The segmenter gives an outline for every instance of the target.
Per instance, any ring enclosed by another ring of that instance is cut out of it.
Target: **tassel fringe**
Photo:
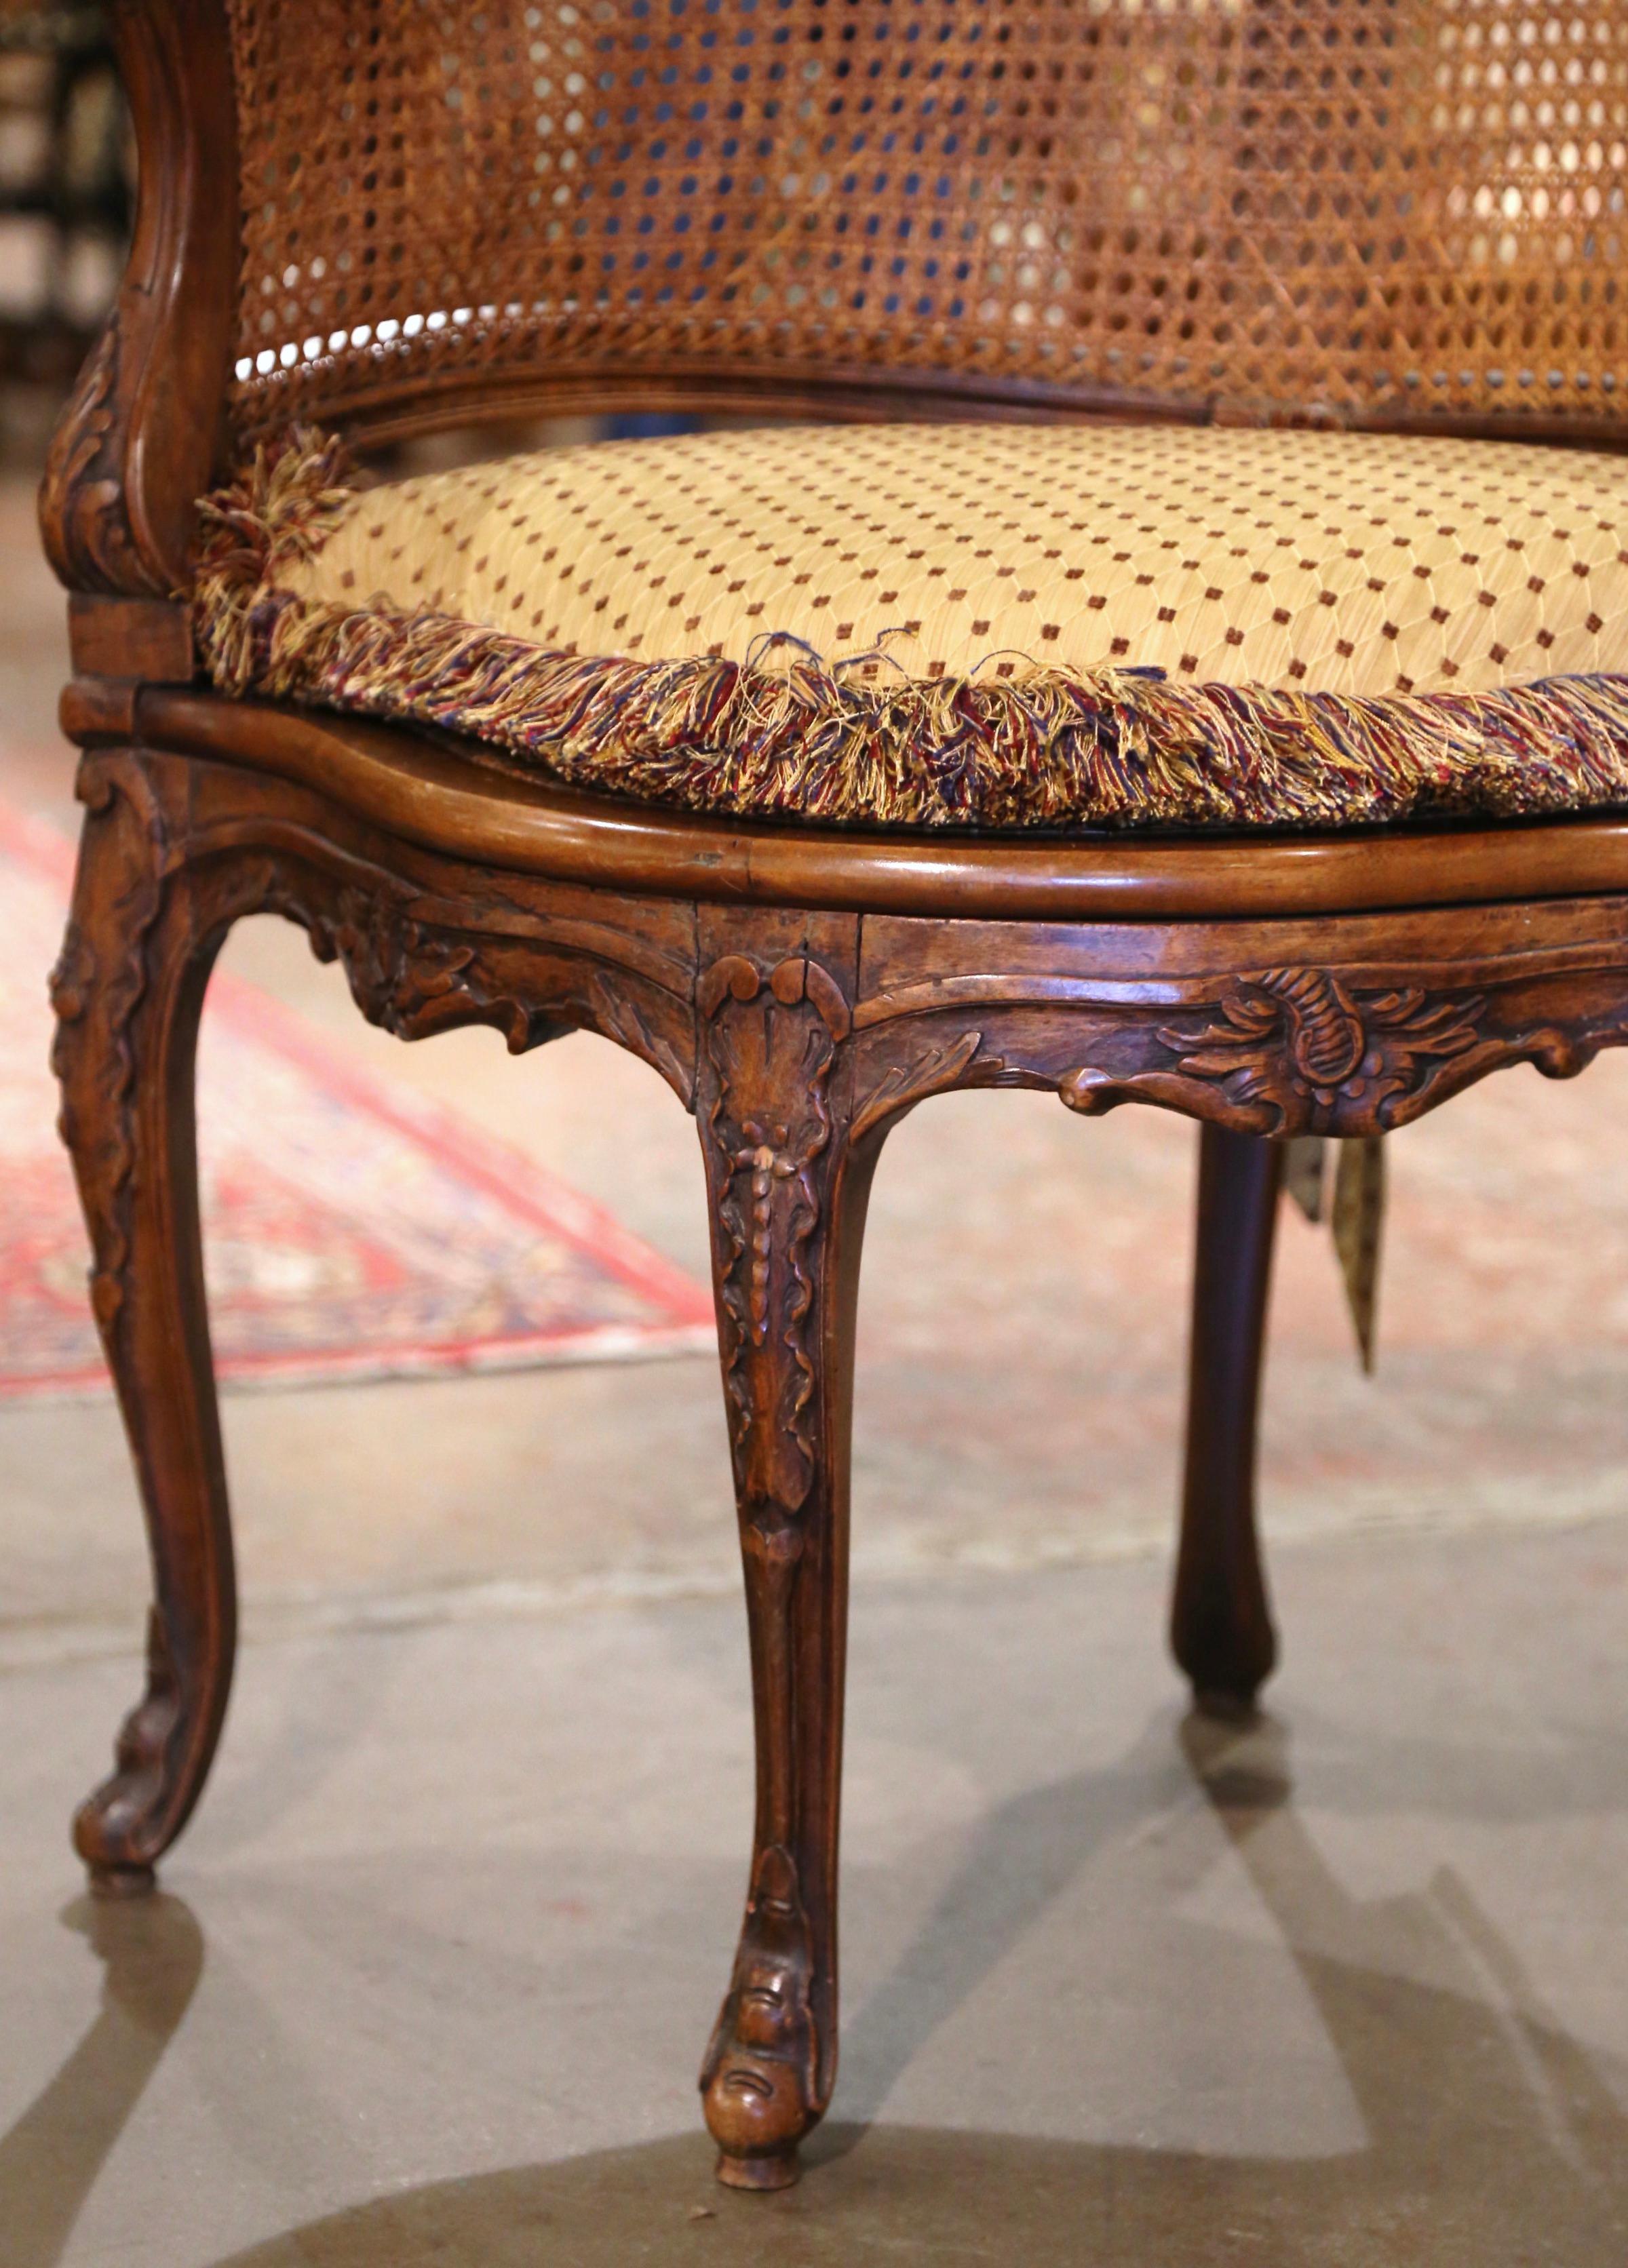
[[[570,785],[711,813],[851,825],[965,828],[1339,827],[1442,814],[1538,815],[1628,801],[1628,677],[1596,674],[1551,678],[1484,693],[1366,697],[1170,681],[1161,673],[1126,668],[1077,673],[1040,666],[1013,678],[852,682],[788,637],[765,640],[761,659],[654,661],[549,652],[498,631],[424,611],[305,603],[281,585],[291,566],[313,557],[353,490],[341,445],[298,428],[261,449],[238,482],[206,500],[195,620],[204,665],[222,689],[427,724],[475,738]]]

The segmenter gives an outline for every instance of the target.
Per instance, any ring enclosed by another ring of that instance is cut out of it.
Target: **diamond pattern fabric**
[[[542,452],[377,489],[349,500],[315,556],[284,579],[306,601],[431,611],[567,654],[749,660],[779,646],[873,682],[969,674],[1018,680],[1034,669],[1159,668],[1175,680],[1368,696],[1443,690],[1476,693],[1531,678],[1628,667],[1628,459],[1510,444],[1181,428],[971,424],[740,431]]]

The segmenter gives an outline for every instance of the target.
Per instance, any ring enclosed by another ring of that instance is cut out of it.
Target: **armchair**
[[[211,958],[234,920],[271,908],[343,964],[362,1012],[406,1038],[483,1020],[519,1049],[586,1027],[641,1056],[696,1116],[706,1181],[756,1697],[757,1802],[743,1936],[701,2083],[726,2182],[778,2188],[831,2095],[837,2052],[836,1913],[852,1332],[866,1193],[881,1142],[902,1113],[954,1086],[1041,1086],[1086,1117],[1132,1101],[1183,1112],[1203,1130],[1191,1403],[1173,1639],[1202,1704],[1247,1709],[1276,1648],[1254,1529],[1254,1419],[1282,1138],[1385,1132],[1514,1062],[1564,1077],[1628,1035],[1628,4],[1607,0],[116,0],[117,33],[140,144],[140,215],[119,306],[62,422],[41,498],[46,543],[69,593],[75,674],[63,704],[87,806],[72,919],[55,983],[64,1119],[95,1250],[92,1290],[144,1489],[156,1574],[147,1688],[75,1832],[100,1888],[139,1891],[198,1800],[225,1712],[234,1638],[231,1537],[200,1264],[192,1119],[193,1042]],[[369,484],[368,452],[442,424],[584,408],[751,412],[780,423]]]

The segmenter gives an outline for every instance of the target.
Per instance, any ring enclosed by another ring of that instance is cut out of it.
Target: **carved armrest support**
[[[235,111],[225,0],[114,0],[113,27],[138,150],[139,195],[133,243],[115,307],[58,422],[41,490],[40,516],[46,552],[61,581],[81,600],[73,617],[76,666],[112,675],[190,679],[193,673],[187,604],[198,498],[212,482],[223,453],[225,407],[236,328],[239,222]]]

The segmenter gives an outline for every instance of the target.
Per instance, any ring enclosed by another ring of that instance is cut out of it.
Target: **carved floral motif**
[[[116,314],[92,349],[52,439],[43,484],[41,524],[48,556],[58,578],[75,590],[169,597],[164,580],[143,560],[131,534],[117,458],[120,335]]]
[[[193,832],[184,773],[172,758],[109,749],[86,757],[80,788],[89,811],[70,920],[53,982],[64,1136],[71,1151],[94,1256],[92,1300],[123,1403],[149,1509],[158,1594],[144,1694],[120,1734],[114,1772],[80,1811],[77,1845],[107,1887],[140,1888],[186,1818],[209,1766],[230,1680],[234,1622],[230,1544],[190,1207],[190,1114],[184,1099],[203,969],[232,922],[263,909],[278,910],[307,928],[320,954],[342,959],[365,1012],[407,1037],[480,1019],[497,1024],[518,1048],[593,1019],[595,978],[609,991],[619,976],[601,957],[481,931],[482,902],[471,902],[467,933],[416,918],[411,881],[284,824],[275,850],[239,823]],[[628,971],[654,1015],[665,1012],[644,977]]]
[[[268,884],[268,900],[302,923],[320,959],[342,961],[354,998],[369,1020],[402,1038],[416,1039],[473,1021],[490,1024],[504,1033],[511,1053],[519,1054],[586,1024],[650,1062],[689,1104],[693,1083],[689,1068],[640,1006],[626,974],[600,968],[545,981],[526,968],[522,947],[517,971],[502,969],[503,946],[487,936],[444,930],[408,913],[400,896],[372,886],[344,885],[324,904],[306,890],[275,880]]]
[[[110,1333],[125,1302],[131,1241],[130,1214],[135,1155],[136,1067],[130,1036],[132,1021],[149,986],[148,941],[163,909],[167,844],[163,809],[140,775],[133,773],[115,785],[106,775],[92,776],[85,791],[91,829],[129,828],[132,840],[110,850],[122,885],[116,928],[117,958],[101,968],[88,924],[71,913],[49,987],[57,1025],[51,1062],[61,1086],[59,1130],[72,1152],[92,1246],[92,1307],[104,1336]]]
[[[795,1607],[808,1545],[804,1520],[818,1469],[815,1415],[818,1289],[835,1153],[830,1077],[851,1018],[843,991],[817,961],[793,955],[766,972],[745,955],[726,955],[705,972],[696,992],[712,1094],[704,1119],[713,1195],[720,1329],[747,1580],[752,1603],[760,1731],[760,1810],[753,1881],[734,1970],[700,2078],[709,2124],[721,2148],[720,2174],[741,2187],[776,2187],[795,2176],[794,2146],[821,2108],[813,1933],[799,1881]]]
[[[974,1029],[938,1042],[914,1055],[895,1059],[880,1074],[856,1106],[851,1132],[856,1140],[878,1124],[932,1094],[947,1091],[961,1084],[981,1046],[983,1034]],[[1001,1057],[986,1058],[980,1066],[987,1073],[1005,1067]]]
[[[1420,988],[1355,990],[1323,969],[1280,968],[1241,979],[1223,996],[1209,1021],[1192,1028],[1160,1027],[1155,1036],[1175,1062],[1121,1077],[1087,1065],[1063,1080],[1061,1093],[1072,1108],[1090,1113],[1138,1095],[1259,1133],[1379,1131],[1420,1109],[1446,1068],[1483,1045],[1477,1020],[1485,1004],[1479,995],[1433,996]]]
[[[754,1519],[783,1521],[799,1511],[812,1484],[815,1450],[805,1421],[814,1381],[808,1346],[814,1289],[804,1259],[821,1218],[821,1196],[814,1170],[831,1138],[827,1088],[837,1043],[849,1028],[849,1011],[838,988],[817,963],[788,958],[766,976],[745,957],[727,956],[703,979],[697,1001],[707,1023],[705,1047],[717,1079],[707,1128],[723,1164],[718,1212],[723,1243],[719,1294],[726,1337],[726,1376],[734,1440]]]
[[[646,1061],[663,1076],[688,1106],[692,1100],[693,1072],[665,1037],[654,1029],[637,1003],[625,990],[619,990],[601,973],[595,975],[588,990],[595,1027],[601,1034]]]
[[[478,942],[440,930],[408,915],[398,900],[370,888],[346,885],[329,907],[276,892],[285,909],[304,924],[319,959],[341,961],[356,1002],[369,1020],[401,1038],[413,1039],[461,1023],[483,1020],[504,1031],[511,1052],[522,1053],[571,1027],[571,1022],[514,988],[497,984],[490,976]]]

